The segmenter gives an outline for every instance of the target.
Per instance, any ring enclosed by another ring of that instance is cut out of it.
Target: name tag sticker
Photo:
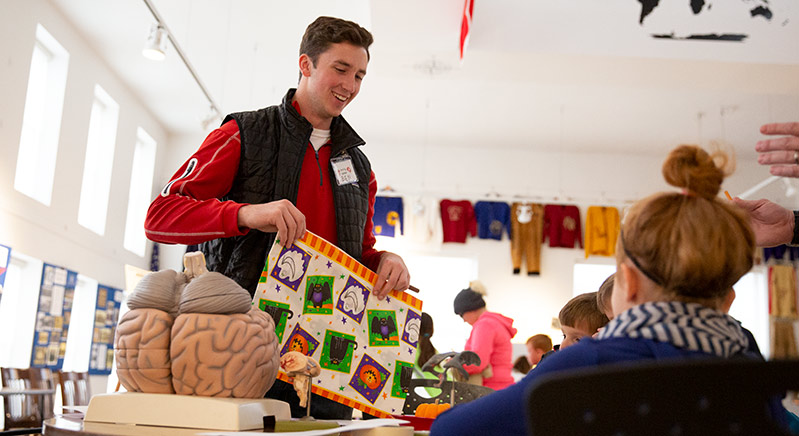
[[[350,184],[357,183],[358,179],[353,167],[352,160],[348,155],[344,157],[338,157],[331,159],[331,163],[337,182],[339,186]]]

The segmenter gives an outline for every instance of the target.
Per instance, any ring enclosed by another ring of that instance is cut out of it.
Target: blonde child
[[[563,335],[563,339],[560,345],[560,350],[575,344],[585,337],[590,337],[596,333],[601,327],[608,323],[608,317],[598,308],[596,291],[579,295],[568,301],[561,310],[559,314],[559,319]]]
[[[532,367],[535,367],[540,361],[544,354],[545,354],[553,349],[552,339],[548,335],[542,334],[537,334],[532,336],[526,341],[526,345],[528,352],[528,361]]]
[[[609,320],[613,320],[613,314],[611,304],[611,297],[615,279],[615,273],[613,273],[602,283],[596,295],[597,306],[601,312],[605,314]]]
[[[527,435],[525,390],[540,377],[568,369],[630,361],[647,361],[667,359],[754,357],[747,351],[748,341],[738,322],[723,312],[723,303],[732,285],[752,267],[755,239],[746,215],[734,205],[716,198],[725,175],[726,155],[711,155],[696,146],[681,146],[672,151],[663,167],[663,175],[668,183],[679,188],[681,192],[659,193],[643,199],[630,208],[618,238],[616,254],[617,270],[611,300],[613,318],[595,339],[584,338],[577,344],[544,359],[539,366],[520,382],[506,389],[454,408],[438,417],[431,430],[431,435]],[[770,402],[769,406],[774,418],[784,424],[787,413],[777,402]]]

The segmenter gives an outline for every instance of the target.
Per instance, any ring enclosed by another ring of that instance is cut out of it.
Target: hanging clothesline
[[[508,203],[523,202],[546,204],[601,205],[623,207],[633,204],[639,198],[617,198],[607,197],[602,193],[598,196],[579,196],[560,194],[529,194],[507,195],[500,194],[492,188],[487,192],[462,192],[456,187],[454,191],[424,189],[420,190],[395,189],[390,186],[385,186],[378,191],[377,196],[405,196],[428,197],[443,199],[478,201],[499,201]]]

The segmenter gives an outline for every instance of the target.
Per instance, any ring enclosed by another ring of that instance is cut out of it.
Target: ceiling
[[[791,0],[730,0],[710,2],[664,1],[641,21],[641,2],[630,0],[475,0],[472,29],[463,62],[458,59],[458,44],[464,0],[404,0],[400,2],[357,0],[152,0],[223,113],[253,109],[276,103],[297,80],[297,50],[305,26],[319,15],[332,15],[354,20],[371,30],[375,37],[369,70],[359,97],[344,114],[368,141],[466,147],[533,148],[543,150],[637,153],[663,153],[678,143],[720,140],[734,145],[740,157],[753,157],[758,125],[768,121],[799,120],[799,2]],[[149,61],[139,54],[154,20],[143,0],[51,0],[173,135],[205,135],[202,121],[209,116],[209,104],[171,46],[164,62]],[[679,39],[699,34],[747,35],[742,42]],[[768,7],[771,19],[751,13],[758,6]],[[705,4],[697,14],[690,8],[695,3]],[[652,38],[652,34],[671,35],[672,39]]]

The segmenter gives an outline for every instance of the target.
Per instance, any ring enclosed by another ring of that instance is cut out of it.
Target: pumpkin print
[[[308,354],[308,343],[306,339],[302,336],[298,334],[294,334],[291,339],[288,348],[289,351],[296,351],[306,355]]]
[[[379,371],[373,366],[369,364],[362,366],[359,374],[361,382],[366,385],[369,389],[375,389],[379,388],[381,380],[381,376]]]

